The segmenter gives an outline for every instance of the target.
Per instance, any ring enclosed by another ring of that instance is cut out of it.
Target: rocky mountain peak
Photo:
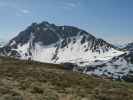
[[[99,39],[87,32],[83,30],[73,26],[65,26],[67,25],[62,26],[58,26],[49,23],[45,21],[41,23],[33,23],[23,31],[22,31],[15,37],[5,46],[0,50],[2,55],[11,56],[23,59],[30,59],[43,62],[56,63],[68,62],[72,62],[80,64],[82,62],[86,62],[86,64],[90,63],[90,61],[98,60],[100,59],[101,60],[106,59],[104,60],[110,59],[116,55],[122,54],[121,53],[121,52],[117,50],[116,50],[114,46],[108,43],[102,39]]]

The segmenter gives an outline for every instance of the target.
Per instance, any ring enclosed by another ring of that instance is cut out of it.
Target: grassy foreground
[[[105,79],[102,79],[90,76],[72,72],[70,71],[64,70],[62,65],[44,64],[33,62],[22,61],[13,59],[0,57],[0,100],[133,100],[133,84],[131,83],[113,81]]]

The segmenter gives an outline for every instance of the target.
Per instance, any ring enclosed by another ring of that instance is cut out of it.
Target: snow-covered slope
[[[107,61],[116,56],[123,54],[123,52],[119,51],[112,45],[101,39],[98,39],[92,35],[83,30],[70,26],[57,26],[53,24],[49,24],[48,22],[43,22],[39,24],[35,23],[34,23],[25,30],[19,33],[19,35],[12,39],[6,46],[2,48],[1,53],[1,55],[9,56],[14,57],[21,59],[29,59],[42,62],[55,63],[62,63],[69,62],[78,64],[79,66],[83,66],[90,65],[96,61]]]
[[[125,77],[129,76],[127,75],[132,76],[132,81],[133,79],[133,53],[131,52],[127,52],[119,56],[113,57],[111,60],[107,61],[103,61],[96,63],[94,63],[94,64],[83,67],[77,67],[73,70],[78,71],[79,71],[79,70],[84,73],[91,75],[104,76],[105,76],[115,79],[125,79]]]

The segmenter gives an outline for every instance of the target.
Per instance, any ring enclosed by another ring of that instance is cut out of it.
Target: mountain
[[[13,57],[21,59],[28,59],[42,62],[55,63],[66,63],[68,62],[75,63],[78,65],[83,66],[90,65],[96,61],[107,61],[115,56],[119,56],[119,55],[123,54],[123,52],[118,50],[117,49],[116,47],[108,43],[102,39],[99,39],[87,32],[81,29],[71,26],[57,26],[53,24],[51,24],[47,22],[43,22],[38,24],[34,23],[27,28],[23,31],[21,32],[14,38],[5,46],[1,49],[0,48],[1,55]]]
[[[78,71],[82,71],[80,72],[85,73],[90,75],[94,75],[108,77],[115,79],[121,79],[119,80],[123,79],[125,80],[132,81],[133,83],[133,54],[132,52],[128,52],[126,53],[125,53],[119,56],[114,57],[110,60],[106,62],[101,61],[99,64],[99,61],[97,65],[97,63],[95,63],[92,65],[91,65],[84,67],[77,67],[73,70]],[[130,80],[129,78],[130,76]]]
[[[128,44],[124,47],[124,49],[129,51],[133,51],[133,42]]]

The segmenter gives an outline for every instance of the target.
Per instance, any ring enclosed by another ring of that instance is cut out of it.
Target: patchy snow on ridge
[[[131,73],[133,70],[133,61],[132,63],[133,59],[132,56],[133,54],[131,53],[126,53],[124,54],[113,58],[107,62],[102,63],[98,65],[93,66],[93,69],[92,66],[89,66],[84,69],[83,73],[85,73],[90,75],[94,74],[92,75],[105,76],[112,77],[114,79],[122,79],[123,77],[128,75],[129,74],[133,74],[133,73]]]
[[[115,56],[117,56],[123,54],[123,52],[115,50],[116,49],[110,48],[109,51],[103,53],[101,52],[102,53],[97,52],[93,52],[90,50],[89,50],[85,52],[82,51],[85,51],[86,48],[84,47],[88,44],[86,43],[83,45],[81,45],[80,41],[82,40],[78,39],[78,40],[75,44],[71,43],[66,47],[62,49],[59,49],[58,56],[59,59],[57,61],[58,63],[65,62],[77,63],[77,64],[85,66],[86,65],[87,65],[92,62],[96,60],[108,60],[114,57]],[[81,62],[82,64],[79,63]]]

